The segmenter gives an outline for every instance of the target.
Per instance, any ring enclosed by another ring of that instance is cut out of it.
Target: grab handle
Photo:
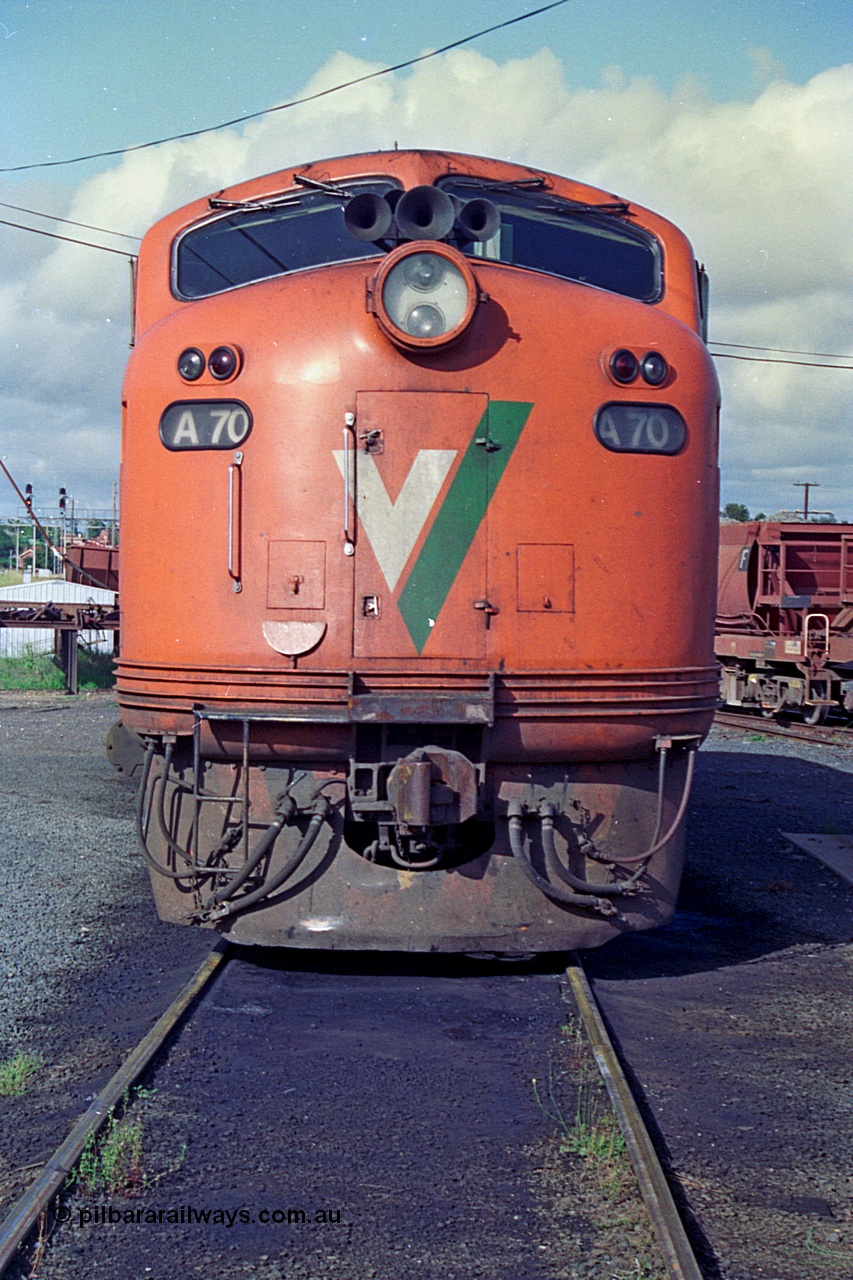
[[[236,451],[233,462],[229,467],[228,490],[228,528],[227,561],[228,572],[233,581],[233,591],[238,592],[242,591],[240,544],[242,501],[242,481],[241,466],[243,459],[243,451]]]
[[[345,416],[345,425],[343,429],[343,457],[344,491],[343,526],[344,538],[344,555],[352,556],[355,550],[353,537],[350,531],[350,518],[352,505],[350,493],[351,481],[350,463],[355,461],[355,441],[354,436],[355,414],[347,412]],[[350,448],[350,438],[354,444],[351,452]]]

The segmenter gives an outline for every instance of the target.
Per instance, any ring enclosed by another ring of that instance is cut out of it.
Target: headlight
[[[387,257],[373,285],[374,311],[381,326],[396,343],[410,349],[427,349],[444,345],[458,338],[470,322],[478,301],[478,289],[472,270],[462,255],[440,243],[426,250],[421,242],[402,246]]]

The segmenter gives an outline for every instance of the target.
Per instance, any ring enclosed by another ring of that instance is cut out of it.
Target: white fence
[[[60,578],[45,579],[40,577],[31,582],[0,589],[0,609],[7,602],[14,604],[15,601],[65,603],[94,603],[115,607],[117,593],[85,584],[70,583]],[[0,658],[20,657],[30,653],[52,653],[54,649],[54,631],[48,628],[0,627]],[[81,642],[101,652],[110,653],[113,647],[113,631],[87,631],[80,633]]]

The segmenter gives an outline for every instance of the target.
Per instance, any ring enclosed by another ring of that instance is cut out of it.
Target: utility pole
[[[813,482],[797,482],[793,487],[802,487],[804,490],[803,516],[804,522],[808,522],[809,500],[809,493],[812,488],[820,487],[819,483]]]

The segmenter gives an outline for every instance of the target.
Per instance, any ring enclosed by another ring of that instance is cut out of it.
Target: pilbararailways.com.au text
[[[58,1204],[52,1212],[57,1223],[71,1223],[77,1227],[125,1224],[192,1225],[199,1224],[232,1227],[236,1224],[288,1225],[329,1224],[341,1224],[341,1211],[337,1209],[302,1210],[298,1209],[199,1208],[189,1205],[165,1208],[121,1207],[110,1204],[101,1204],[89,1207]]]

